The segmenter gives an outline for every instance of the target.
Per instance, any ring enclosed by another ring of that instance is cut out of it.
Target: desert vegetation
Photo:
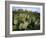
[[[29,11],[27,10],[20,9],[16,10],[16,8],[13,12],[12,10],[12,14],[13,18],[12,16],[13,21],[12,19],[12,24],[13,28],[12,26],[13,30],[13,31],[17,31],[30,30],[40,30],[40,13],[36,12]]]

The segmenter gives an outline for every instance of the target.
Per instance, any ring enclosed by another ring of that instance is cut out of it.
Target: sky
[[[12,10],[13,10],[17,9],[15,10],[21,9],[30,11],[35,12],[35,11],[39,13],[40,13],[40,8],[34,7],[13,7]]]

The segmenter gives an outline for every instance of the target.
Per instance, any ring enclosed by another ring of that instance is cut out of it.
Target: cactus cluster
[[[12,24],[13,28],[12,26],[13,30],[13,31],[17,31],[28,30],[40,30],[40,13],[30,11],[21,9],[17,9],[19,10],[15,10],[12,12],[13,14],[12,20],[13,18],[12,23]]]

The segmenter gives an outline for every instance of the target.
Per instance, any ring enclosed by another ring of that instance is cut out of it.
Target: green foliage
[[[17,31],[26,30],[39,30],[40,28],[40,13],[30,11],[21,9],[19,9],[14,11],[13,12],[13,21],[12,19],[13,23],[13,31]]]

